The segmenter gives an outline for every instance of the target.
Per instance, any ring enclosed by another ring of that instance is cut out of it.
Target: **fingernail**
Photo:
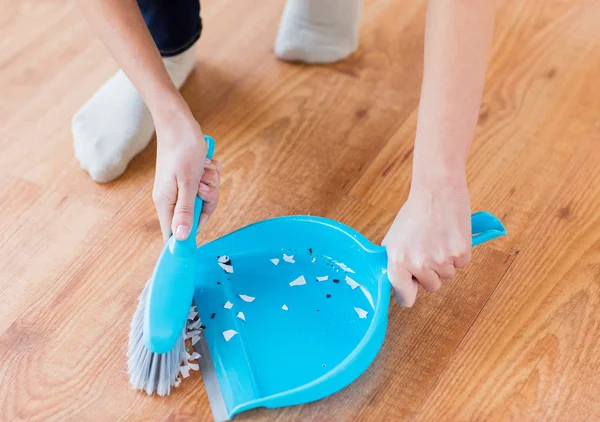
[[[176,239],[180,240],[184,240],[188,238],[190,232],[190,228],[186,226],[182,225],[179,225],[176,230],[175,235]]]
[[[211,164],[212,161],[210,160],[212,159],[206,158],[205,160],[205,164]]]
[[[208,192],[209,190],[209,186],[204,183],[200,183],[200,190],[204,192]]]

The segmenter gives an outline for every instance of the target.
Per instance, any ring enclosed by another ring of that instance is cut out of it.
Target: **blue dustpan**
[[[199,360],[212,410],[216,420],[227,420],[237,413],[256,407],[278,407],[305,403],[325,397],[345,387],[362,374],[374,359],[384,340],[390,296],[390,285],[386,275],[387,258],[385,248],[374,245],[352,228],[330,219],[310,216],[293,216],[272,219],[253,224],[198,248],[196,256],[196,288],[194,296],[205,329],[203,337],[196,346],[201,356]],[[473,246],[506,234],[501,222],[490,213],[482,212],[472,215]]]

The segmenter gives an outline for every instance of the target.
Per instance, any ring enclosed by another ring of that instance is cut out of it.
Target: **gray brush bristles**
[[[183,332],[173,351],[163,354],[156,354],[149,351],[144,343],[143,336],[144,312],[148,287],[149,283],[147,283],[139,298],[139,302],[131,323],[127,356],[128,360],[128,374],[130,378],[130,382],[135,389],[144,391],[149,395],[155,393],[160,396],[169,395],[178,375],[184,347],[184,336]]]

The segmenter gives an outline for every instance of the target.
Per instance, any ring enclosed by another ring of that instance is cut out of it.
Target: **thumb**
[[[192,225],[193,225],[194,207],[194,203],[197,191],[197,188],[191,188],[192,185],[183,182],[179,187],[177,201],[175,206],[173,219],[172,222],[172,231],[176,239],[181,241],[185,240],[189,237]]]

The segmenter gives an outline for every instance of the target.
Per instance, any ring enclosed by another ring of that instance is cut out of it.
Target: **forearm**
[[[425,48],[423,80],[414,153],[413,184],[428,178],[464,178],[468,153],[474,134],[480,106],[493,30],[494,8],[493,0],[429,0],[425,37]]]
[[[169,77],[159,52],[146,26],[139,8],[135,0],[80,0],[79,4],[91,26],[96,30],[100,38],[119,65],[127,75],[149,108],[155,120],[159,118],[167,119],[174,104],[185,104],[177,89]]]

